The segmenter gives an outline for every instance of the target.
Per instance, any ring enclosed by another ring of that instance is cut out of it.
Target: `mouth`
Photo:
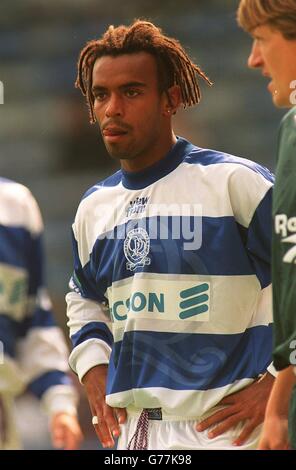
[[[274,91],[274,84],[273,79],[271,75],[265,71],[262,74],[264,77],[270,80],[268,84],[267,83],[267,88],[272,94]]]
[[[104,138],[105,141],[112,142],[116,142],[120,140],[125,137],[128,133],[128,131],[118,127],[107,127],[103,129],[102,134]]]

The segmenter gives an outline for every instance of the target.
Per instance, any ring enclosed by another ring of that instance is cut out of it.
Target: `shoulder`
[[[5,199],[12,203],[19,204],[23,204],[24,199],[30,198],[32,196],[30,190],[25,186],[12,180],[4,178],[0,178],[0,191],[2,200]]]
[[[194,165],[200,165],[207,169],[209,176],[218,172],[223,175],[227,176],[235,175],[248,178],[247,179],[257,178],[256,174],[272,184],[274,181],[274,175],[265,167],[251,160],[238,156],[215,150],[194,147],[190,154],[184,159],[184,163],[188,163]]]
[[[212,197],[216,204],[229,203],[233,214],[236,220],[244,227],[248,227],[256,209],[262,201],[266,201],[266,213],[271,212],[271,189],[274,181],[274,177],[270,171],[265,167],[250,160],[215,150],[195,148],[184,160],[184,165],[190,166],[190,173],[195,182],[201,179],[205,186],[210,199]],[[196,168],[195,172],[192,167]]]
[[[89,214],[93,219],[94,209],[98,212],[99,208],[103,209],[104,205],[109,205],[111,197],[115,197],[114,193],[121,185],[122,174],[121,169],[115,173],[107,178],[97,183],[87,190],[82,197],[77,210],[75,220],[75,224],[80,221],[80,219],[84,220]]]
[[[102,180],[94,185],[85,192],[81,200],[82,201],[86,199],[92,195],[93,194],[103,189],[116,187],[120,183],[122,178],[122,174],[121,170],[118,170],[117,172],[103,180]]]
[[[8,179],[0,178],[0,221],[1,225],[22,227],[35,234],[40,232],[43,227],[39,208],[35,199],[30,190],[24,185]]]

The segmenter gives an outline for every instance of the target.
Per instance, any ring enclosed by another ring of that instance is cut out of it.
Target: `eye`
[[[103,101],[106,98],[107,94],[108,93],[101,91],[103,92],[98,92],[98,91],[94,93],[94,96],[95,100],[99,101]]]
[[[132,98],[138,96],[140,94],[139,90],[131,89],[129,89],[125,91],[125,95],[130,98]]]
[[[260,43],[264,42],[265,38],[262,36],[255,36],[255,41],[260,44]]]

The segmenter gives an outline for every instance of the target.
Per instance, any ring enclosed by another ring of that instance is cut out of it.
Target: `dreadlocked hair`
[[[206,81],[208,85],[212,85],[212,83],[202,70],[195,64],[190,59],[181,45],[178,40],[165,36],[160,28],[147,21],[136,20],[129,26],[119,26],[115,28],[112,24],[104,34],[101,39],[88,42],[81,52],[78,62],[78,72],[75,86],[80,89],[82,93],[86,98],[89,110],[91,123],[95,123],[94,106],[94,97],[92,93],[92,74],[95,61],[99,58],[107,55],[115,57],[124,54],[130,54],[140,52],[146,52],[152,54],[156,60],[159,77],[159,87],[161,92],[166,91],[173,85],[179,85],[181,92],[182,100],[184,108],[198,104],[201,98],[201,93],[198,81],[198,76]]]

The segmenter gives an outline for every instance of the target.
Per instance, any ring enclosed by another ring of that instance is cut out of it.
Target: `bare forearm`
[[[289,366],[289,367],[279,372],[272,389],[269,401],[267,407],[266,414],[269,415],[287,416],[291,394],[293,386],[296,382],[296,377],[294,373],[294,366]]]
[[[291,397],[292,388],[296,381],[292,365],[279,373],[274,383],[267,407],[262,435],[258,447],[259,450],[285,450],[289,448],[288,425],[288,416],[289,404]]]

